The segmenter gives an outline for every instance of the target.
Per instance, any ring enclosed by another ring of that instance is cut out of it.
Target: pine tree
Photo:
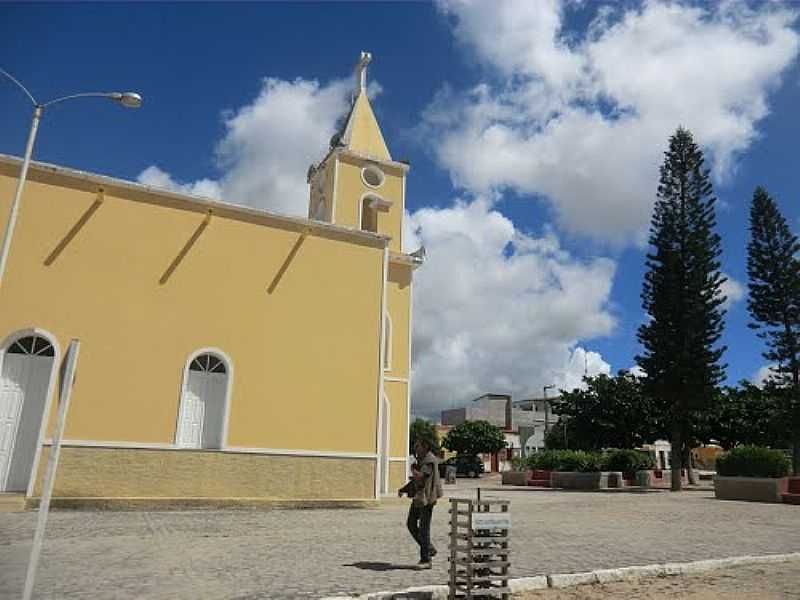
[[[748,247],[748,266],[749,289],[748,309],[754,322],[749,326],[759,331],[758,336],[766,342],[767,350],[762,355],[769,361],[776,364],[773,370],[775,375],[768,384],[782,401],[782,408],[792,433],[793,447],[793,466],[795,473],[800,473],[800,366],[800,262],[797,257],[800,247],[797,237],[792,233],[774,201],[764,188],[758,187],[754,193],[750,214],[750,227],[751,237]]]
[[[637,361],[647,375],[643,383],[645,391],[658,405],[668,424],[673,451],[672,490],[681,490],[681,470],[687,457],[692,433],[692,416],[711,402],[724,375],[725,366],[719,363],[725,348],[717,346],[723,330],[722,287],[725,279],[720,272],[721,239],[714,231],[716,223],[714,208],[715,200],[702,152],[694,142],[691,133],[687,129],[679,128],[670,139],[664,162],[660,169],[660,179],[649,239],[652,250],[647,256],[645,277],[641,296],[644,309],[651,319],[640,327],[637,336],[644,349]]]

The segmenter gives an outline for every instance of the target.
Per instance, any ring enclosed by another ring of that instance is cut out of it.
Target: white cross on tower
[[[360,94],[362,91],[366,92],[367,86],[367,66],[371,60],[371,53],[362,51],[359,62],[357,63],[355,71],[356,79],[356,95]]]

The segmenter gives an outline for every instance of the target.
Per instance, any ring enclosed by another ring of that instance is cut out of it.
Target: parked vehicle
[[[439,464],[440,476],[444,478],[446,475],[446,470],[448,466],[452,466],[456,467],[456,472],[458,476],[465,476],[473,478],[479,477],[484,471],[484,464],[478,456],[470,455],[460,455],[451,458]]]

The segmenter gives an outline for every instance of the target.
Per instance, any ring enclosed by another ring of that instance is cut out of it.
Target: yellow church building
[[[32,503],[40,495],[58,404],[59,370],[70,339],[80,339],[81,346],[53,496],[60,505],[167,504],[373,502],[405,481],[408,438],[412,275],[423,259],[402,251],[407,164],[392,159],[366,94],[366,54],[361,54],[351,110],[321,162],[309,168],[309,218],[294,218],[43,163],[32,163],[0,288],[0,492],[24,494]],[[0,218],[5,228],[21,165],[21,159],[0,154]]]

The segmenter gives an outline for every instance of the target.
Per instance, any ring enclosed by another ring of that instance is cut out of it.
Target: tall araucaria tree
[[[721,239],[715,232],[715,199],[702,153],[687,129],[679,128],[669,141],[669,147],[660,170],[660,178],[651,226],[649,242],[652,251],[648,254],[641,298],[650,320],[639,328],[637,336],[644,350],[636,359],[646,374],[643,384],[645,391],[658,405],[667,423],[672,447],[672,490],[681,490],[681,472],[689,453],[689,445],[693,432],[692,417],[711,403],[727,367],[719,362],[726,348],[717,345],[722,334],[724,309],[720,308],[725,299],[720,289],[725,280],[720,271]]]
[[[800,473],[800,261],[798,257],[800,246],[796,235],[792,233],[774,201],[764,188],[758,187],[754,193],[750,214],[750,227],[751,237],[748,246],[748,262],[749,290],[748,309],[753,320],[750,326],[759,331],[758,336],[765,341],[767,349],[762,355],[769,361],[775,364],[768,386],[773,388],[791,432],[793,451],[793,467],[795,474]]]

